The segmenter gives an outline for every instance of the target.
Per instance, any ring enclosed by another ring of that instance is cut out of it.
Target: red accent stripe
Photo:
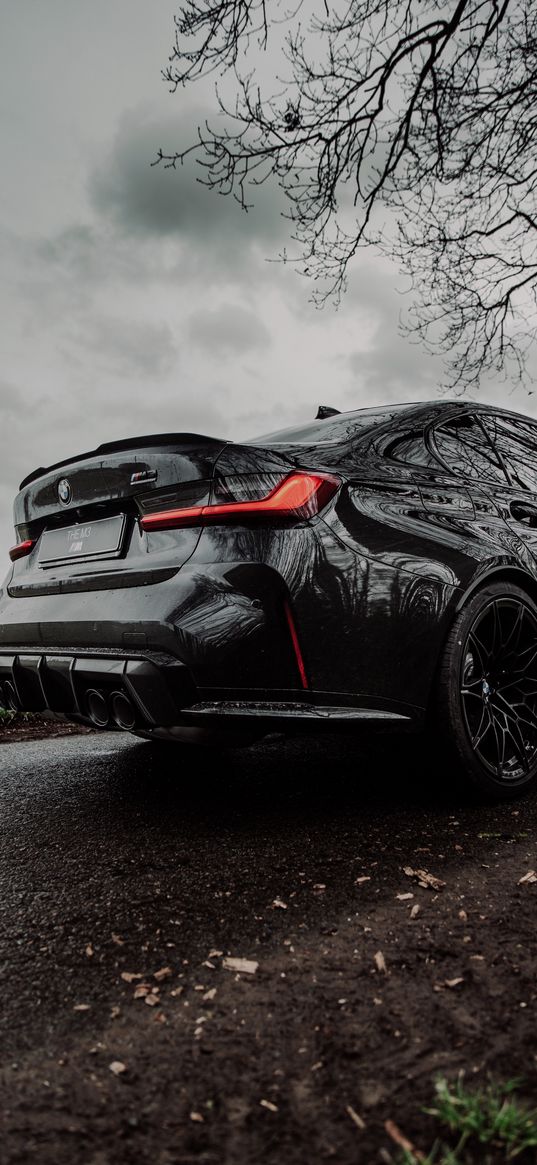
[[[30,553],[35,544],[35,540],[28,539],[12,547],[9,551],[9,556],[12,562],[20,558]]]
[[[292,610],[289,601],[285,599],[284,604],[284,609],[293,647],[303,689],[309,690],[309,683],[295,622]]]

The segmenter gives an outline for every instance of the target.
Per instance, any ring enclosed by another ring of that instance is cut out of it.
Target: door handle
[[[510,503],[510,512],[513,518],[519,521],[529,520],[531,524],[537,523],[537,504],[527,501],[514,501]]]

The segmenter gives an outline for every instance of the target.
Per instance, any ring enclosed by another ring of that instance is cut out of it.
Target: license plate
[[[120,554],[126,515],[118,515],[88,523],[57,529],[50,529],[43,532],[40,542],[39,561],[40,566],[99,558],[115,557]]]

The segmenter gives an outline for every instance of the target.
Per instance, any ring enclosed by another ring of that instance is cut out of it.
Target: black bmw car
[[[511,797],[537,782],[537,421],[495,407],[444,401],[337,413],[324,408],[316,421],[237,444],[195,434],[168,434],[118,441],[29,474],[13,504],[17,544],[10,550],[11,568],[0,590],[0,704],[26,710],[49,710],[103,729],[117,727],[155,740],[238,742],[275,730],[371,725],[432,732],[436,750],[483,790],[498,797]]]

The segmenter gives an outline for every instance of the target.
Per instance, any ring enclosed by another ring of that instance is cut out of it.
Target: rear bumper
[[[331,651],[331,630],[343,616],[336,604],[328,613],[324,607],[315,634],[307,620],[308,603],[297,599],[281,573],[264,563],[228,561],[220,564],[190,563],[169,578],[142,586],[16,597],[0,589],[0,684],[11,683],[19,707],[31,711],[49,710],[88,719],[88,690],[99,691],[109,703],[114,693],[125,693],[135,709],[136,727],[147,729],[181,725],[252,727],[268,732],[276,729],[350,727],[364,723],[409,725],[418,722],[424,708],[396,699],[379,684],[371,684],[369,671],[376,656],[370,651],[360,654],[360,675],[353,675],[346,658],[340,676],[337,661],[340,643]],[[302,650],[309,687],[306,691],[288,615],[292,611],[298,645]]]
[[[142,657],[107,655],[17,652],[0,654],[0,704],[35,712],[50,711],[83,720],[99,728],[153,729],[179,726],[204,728],[253,729],[265,733],[272,730],[350,728],[362,725],[405,729],[413,726],[413,717],[389,709],[372,706],[360,707],[330,702],[330,695],[303,693],[299,700],[290,692],[276,693],[264,699],[244,696],[231,700],[227,692],[220,698],[203,700],[184,664],[165,656]],[[118,721],[115,716],[115,699],[120,692],[132,710],[133,724]],[[96,692],[108,711],[100,723],[92,717],[90,699]]]
[[[285,614],[287,588],[277,571],[261,563],[188,566],[160,581],[134,587],[15,597],[0,589],[0,653],[47,656],[104,657],[111,654],[124,659],[167,657],[171,666],[184,666],[197,689],[300,690],[301,680]]]
[[[195,700],[196,691],[187,669],[180,662],[163,656],[143,657],[81,654],[0,653],[0,704],[33,712],[50,711],[91,721],[87,694],[97,691],[102,695],[109,711],[108,722],[98,725],[102,727],[114,726],[112,704],[114,693],[122,693],[132,706],[135,723],[144,727],[173,725],[177,723],[179,709]]]

